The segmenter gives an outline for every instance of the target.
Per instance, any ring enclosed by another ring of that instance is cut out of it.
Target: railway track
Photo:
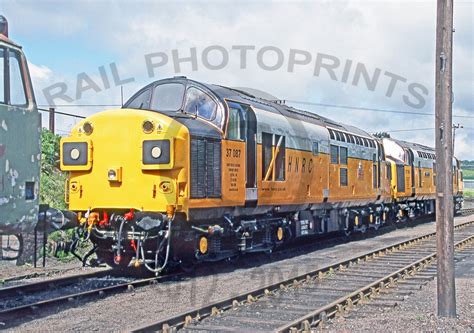
[[[184,274],[179,274],[141,279],[128,279],[114,276],[112,269],[103,271],[64,277],[26,284],[0,288],[0,324],[9,327],[14,324],[13,321],[21,315],[28,314],[39,315],[41,311],[51,307],[70,303],[76,300],[92,300],[98,296],[103,296],[163,281],[177,279]],[[347,242],[346,238],[340,237],[321,239],[317,242],[305,241],[285,247],[274,253],[272,259],[267,256],[255,256],[255,263],[281,260],[290,257],[318,250],[318,249]],[[39,277],[49,274],[44,272],[12,277],[3,280],[4,283]],[[387,226],[386,228],[379,230],[379,235],[392,230],[396,226]],[[354,234],[352,240],[356,240],[365,235]],[[64,272],[68,270],[57,270],[52,273]],[[412,223],[422,223],[423,219]]]
[[[10,284],[13,283],[18,283],[31,279],[42,277],[50,276],[56,274],[63,274],[70,271],[77,269],[77,267],[71,267],[73,268],[61,269],[56,269],[40,272],[32,272],[30,273],[13,276],[9,276],[2,279],[0,279],[0,285]],[[8,287],[8,285],[7,286],[4,287]]]
[[[468,208],[466,209],[461,209],[459,212],[460,215],[465,216],[474,214],[474,208]]]
[[[75,304],[74,301],[82,301],[93,300],[97,298],[123,291],[132,290],[137,287],[175,279],[179,279],[180,275],[164,276],[139,279],[114,276],[112,270],[105,270],[103,271],[77,275],[53,279],[22,285],[7,287],[0,289],[0,298],[2,301],[0,304],[0,324],[5,328],[14,326],[16,321],[21,319],[23,315],[40,315],[45,310],[54,306],[58,307],[62,305]],[[308,250],[316,250],[315,245],[305,244],[303,248],[308,247]],[[299,252],[302,248],[295,248],[294,251]],[[258,295],[259,293],[252,292],[251,295]],[[245,302],[245,298],[236,298]],[[24,278],[37,277],[33,275]],[[280,283],[285,285],[288,281]],[[278,253],[275,253],[278,259]]]
[[[178,330],[191,331],[270,331],[287,332],[308,331],[332,317],[343,314],[358,304],[362,304],[397,285],[410,284],[406,279],[425,269],[434,270],[429,266],[435,261],[436,241],[434,232],[386,247],[301,275],[297,276],[223,300],[190,310],[177,315],[136,328],[132,332],[158,331],[169,332]],[[474,241],[474,220],[455,226],[455,238],[456,250],[461,250]]]
[[[16,321],[26,315],[33,315],[42,310],[63,304],[69,304],[74,301],[92,299],[103,296],[126,290],[132,290],[137,287],[155,283],[170,278],[166,276],[141,279],[126,277],[118,277],[114,275],[112,269],[108,269],[102,271],[59,278],[46,280],[38,282],[4,288],[0,289],[0,322],[3,328],[7,328],[16,324]]]

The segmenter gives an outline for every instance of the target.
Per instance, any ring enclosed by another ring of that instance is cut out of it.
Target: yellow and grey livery
[[[141,89],[120,109],[101,112],[81,121],[61,144],[61,169],[70,172],[67,194],[69,208],[80,215],[81,225],[96,245],[99,257],[112,265],[123,266],[133,260],[136,265],[144,264],[157,273],[167,265],[225,258],[250,251],[270,251],[285,241],[302,236],[340,231],[348,233],[376,228],[384,224],[434,212],[433,164],[422,154],[433,152],[429,148],[390,139],[379,140],[363,130],[327,119],[245,91],[197,82],[181,76],[155,82]],[[462,177],[456,176],[456,192],[453,197],[459,205],[462,201]],[[457,163],[452,170],[457,176],[460,171]]]

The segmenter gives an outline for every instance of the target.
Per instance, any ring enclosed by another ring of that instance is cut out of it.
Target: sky
[[[434,147],[434,93],[436,1],[146,1],[5,1],[0,2],[0,13],[8,18],[10,38],[23,46],[28,59],[37,101],[44,108],[52,101],[46,97],[53,84],[64,83],[69,100],[54,99],[57,110],[86,116],[121,104],[121,85],[125,100],[146,84],[165,77],[183,75],[196,80],[233,87],[248,87],[265,91],[289,104],[363,129],[371,133],[387,131],[395,138],[412,141]],[[456,131],[456,155],[462,159],[474,159],[474,1],[454,1],[453,85],[453,122],[462,124],[463,128]],[[79,119],[69,117],[57,117],[58,134],[66,134]],[[184,60],[177,69],[174,59],[184,59],[191,56],[196,51],[196,65]],[[157,64],[160,59],[164,62],[149,73],[146,64],[147,57]],[[242,61],[242,46],[247,46],[246,61]],[[113,67],[118,76],[114,82]],[[332,71],[326,68],[331,64],[335,66]],[[48,124],[45,115],[42,124]],[[335,106],[351,106],[343,109]]]

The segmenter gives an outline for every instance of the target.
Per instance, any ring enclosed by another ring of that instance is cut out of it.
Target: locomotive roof
[[[429,152],[434,153],[435,151],[435,149],[434,148],[423,145],[417,143],[409,142],[401,140],[390,138],[389,139],[399,144],[401,147],[413,149],[413,150],[418,151]]]
[[[202,87],[212,92],[222,101],[225,99],[230,99],[239,102],[252,105],[260,109],[275,113],[280,114],[288,118],[298,119],[302,121],[308,122],[322,126],[352,133],[360,136],[373,137],[372,135],[357,127],[340,123],[314,113],[283,104],[255,96],[248,92],[236,88],[232,88],[214,84],[209,84],[189,79],[183,76],[181,76],[155,81],[146,87],[159,83],[164,83],[179,82],[184,84],[189,83]]]
[[[21,46],[17,44],[13,41],[4,35],[0,33],[0,41],[5,43],[10,44],[10,45],[15,47],[21,49]]]

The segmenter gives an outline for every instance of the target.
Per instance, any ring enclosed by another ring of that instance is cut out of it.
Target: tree
[[[372,135],[374,136],[381,139],[384,138],[389,138],[391,137],[389,133],[387,132],[377,132]]]
[[[67,177],[65,173],[61,172],[59,168],[59,160],[60,136],[54,134],[48,130],[43,128],[41,134],[41,147],[42,151],[40,185],[40,202],[43,204],[48,204],[52,207],[59,209],[66,209],[66,204],[64,198],[64,188]]]

